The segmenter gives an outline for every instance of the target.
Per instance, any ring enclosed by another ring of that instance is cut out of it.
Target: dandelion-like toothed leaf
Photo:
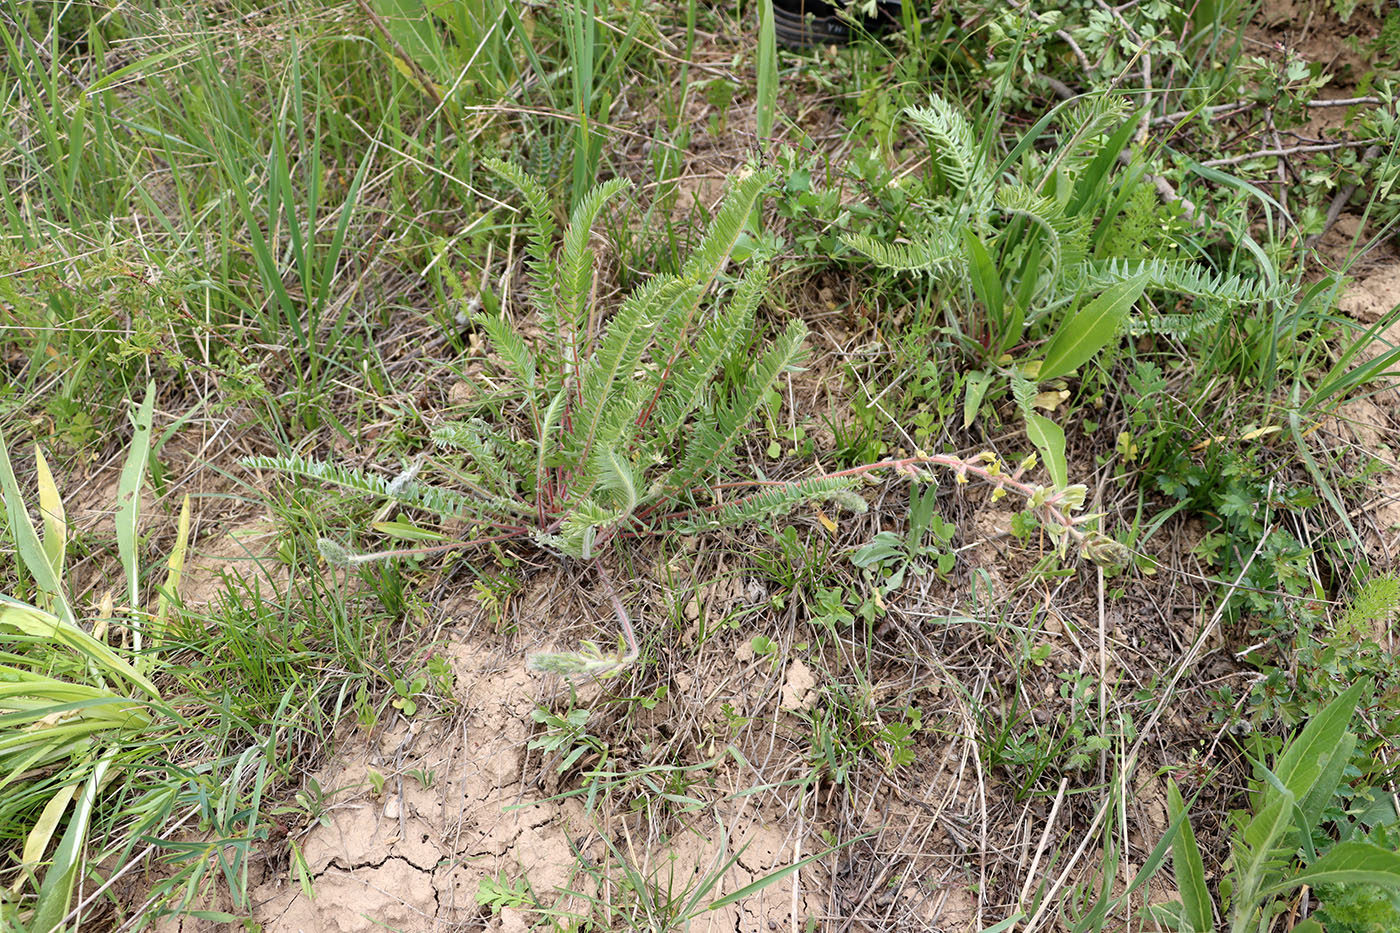
[[[818,477],[810,479],[769,485],[756,492],[715,507],[697,512],[677,521],[672,528],[682,533],[695,533],[722,527],[727,527],[785,514],[802,504],[816,500],[834,501],[844,507],[863,512],[866,502],[852,491],[857,481],[851,477]]]
[[[957,193],[980,187],[985,180],[986,170],[978,156],[976,136],[966,116],[955,106],[936,94],[931,96],[928,107],[911,106],[904,111],[906,118],[919,129],[929,143],[931,153],[943,175]]]
[[[716,414],[714,421],[700,424],[687,443],[685,456],[676,471],[667,478],[667,486],[680,495],[728,460],[743,433],[748,430],[770,386],[784,373],[798,368],[804,353],[803,342],[807,333],[805,323],[794,319],[752,368],[727,405]]]
[[[689,256],[682,269],[681,277],[705,287],[719,274],[748,223],[755,204],[762,190],[773,182],[774,176],[772,170],[760,170],[740,179],[730,186],[714,218],[697,248]]]
[[[587,315],[595,265],[595,255],[589,244],[597,217],[609,200],[632,184],[626,179],[616,178],[593,187],[575,207],[564,235],[559,269],[561,290],[560,295],[561,313],[569,317],[564,322],[572,339],[577,339],[587,324]]]
[[[702,329],[687,350],[676,349],[677,358],[671,363],[669,375],[664,375],[650,418],[656,450],[664,449],[678,434],[686,419],[699,407],[710,384],[728,354],[750,331],[755,311],[766,288],[768,267],[761,264],[747,270],[725,309]]]
[[[910,272],[940,277],[962,267],[961,242],[952,236],[952,224],[943,218],[926,218],[932,228],[925,232],[928,238],[919,242],[903,244],[891,243],[863,234],[841,235],[842,242],[871,259],[877,266],[897,272]]]

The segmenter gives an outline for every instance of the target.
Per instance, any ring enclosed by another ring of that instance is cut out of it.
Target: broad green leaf
[[[181,577],[187,554],[191,519],[191,504],[189,495],[184,495],[177,527],[177,537],[167,561],[167,576],[157,600],[157,610],[153,630],[158,638],[163,636],[171,601],[178,596]]]
[[[137,524],[139,520],[140,490],[144,477],[150,447],[153,411],[155,399],[155,385],[153,381],[148,384],[146,396],[135,418],[135,431],[118,485],[118,508],[115,521],[119,555],[127,578],[129,606],[139,607],[139,592]]]
[[[1205,880],[1203,861],[1179,790],[1173,780],[1167,780],[1169,818],[1174,822],[1180,821],[1179,835],[1172,848],[1172,866],[1181,895],[1183,928],[1190,933],[1213,933],[1214,928],[1211,896]]]
[[[986,394],[994,378],[994,374],[985,370],[969,373],[966,379],[963,412],[963,428],[967,429],[977,417]]]
[[[902,537],[894,532],[880,532],[868,543],[855,551],[851,556],[852,563],[859,567],[869,567],[894,558],[907,558]]]
[[[40,513],[44,530],[42,545],[56,579],[62,581],[67,534],[66,515],[54,478],[40,448],[36,444],[35,455]]]
[[[1347,729],[1363,691],[1369,688],[1369,682],[1364,680],[1355,684],[1335,699],[1320,713],[1310,719],[1306,727],[1283,750],[1272,770],[1284,787],[1300,801],[1308,799],[1315,788],[1326,796],[1328,802],[1337,784],[1323,788],[1319,782],[1329,775],[1334,782],[1340,779],[1340,770],[1329,767],[1333,758],[1346,742]]]
[[[1380,847],[1368,842],[1349,841],[1338,844],[1306,868],[1283,881],[1263,889],[1259,893],[1263,896],[1277,895],[1304,885],[1315,887],[1326,884],[1374,884],[1393,890],[1400,890],[1400,854]]]
[[[1246,826],[1240,835],[1246,851],[1235,854],[1238,862],[1243,855],[1242,862],[1239,866],[1241,877],[1255,885],[1260,884],[1265,868],[1278,854],[1275,850],[1291,826],[1295,798],[1291,792],[1285,791],[1280,794],[1273,795]],[[1249,891],[1248,886],[1242,886],[1239,896],[1244,897]]]
[[[1037,377],[1041,382],[1066,376],[1088,361],[1116,337],[1134,304],[1141,295],[1147,284],[1147,276],[1138,276],[1110,286],[1060,324],[1047,349]]]
[[[49,933],[59,928],[71,905],[73,889],[85,859],[87,836],[95,800],[106,779],[106,775],[117,749],[111,749],[95,766],[92,773],[84,783],[63,837],[55,851],[49,868],[45,875],[28,928],[35,933]]]
[[[1013,316],[1018,316],[1023,321],[1028,314],[1032,303],[1037,293],[1042,271],[1041,258],[1044,244],[1037,238],[1027,252],[1020,271],[1020,277],[1013,296]]]
[[[986,247],[970,228],[963,228],[964,245],[968,259],[969,274],[974,293],[987,312],[989,325],[1001,322],[1004,305],[1004,294],[1000,273]],[[994,339],[1003,344],[1006,335],[994,334]]]
[[[1041,453],[1047,470],[1055,487],[1064,489],[1068,484],[1068,473],[1065,452],[1065,436],[1061,427],[1054,422],[1038,414],[1028,413],[1026,417],[1027,436]]]
[[[48,801],[26,837],[22,859],[25,870],[31,872],[35,870],[42,859],[62,819],[79,788],[78,783],[73,783],[59,789]]]
[[[376,0],[373,4],[393,41],[425,71],[439,81],[450,79],[454,70],[432,14],[432,6],[420,0]],[[406,65],[400,65],[398,56],[386,52],[399,70],[416,85],[418,78]]]
[[[103,642],[90,635],[79,626],[52,614],[0,595],[0,625],[10,625],[27,635],[60,643],[84,656],[102,669],[103,673],[124,678],[154,698],[159,696],[157,689],[149,680]]]

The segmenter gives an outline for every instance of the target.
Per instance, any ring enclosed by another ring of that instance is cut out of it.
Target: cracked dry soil
[[[588,914],[587,895],[599,896],[595,883],[579,871],[580,865],[607,861],[606,844],[594,826],[607,815],[587,813],[584,798],[550,793],[536,754],[526,770],[530,714],[540,704],[541,679],[526,673],[523,656],[458,644],[450,649],[463,713],[454,720],[415,721],[378,736],[373,746],[352,742],[316,778],[331,798],[325,817],[301,842],[312,897],[285,871],[273,873],[251,893],[265,933],[354,933],[358,931],[529,930],[526,912],[514,906],[484,906],[476,899],[484,881],[529,886],[531,900],[564,914]],[[794,839],[740,804],[727,844],[744,853],[703,903],[718,898],[791,861]],[[676,834],[665,852],[632,851],[635,861],[661,890],[687,891],[726,855],[719,841],[692,830]],[[733,906],[701,914],[690,926],[693,931],[765,930],[788,925],[793,907],[793,885],[777,883]],[[376,794],[367,779],[371,768],[387,777],[382,793]],[[622,828],[623,837],[646,836],[645,827]],[[433,775],[428,785],[410,773]],[[798,904],[804,916],[816,905]]]

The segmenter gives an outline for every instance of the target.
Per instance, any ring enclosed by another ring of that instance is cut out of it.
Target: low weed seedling
[[[561,774],[569,770],[586,754],[595,754],[599,759],[596,769],[601,769],[607,762],[609,751],[608,745],[601,739],[588,732],[588,724],[593,712],[585,708],[572,708],[562,716],[547,709],[539,708],[531,712],[532,720],[543,727],[545,731],[528,742],[528,748],[541,751],[553,765],[556,772]]]
[[[937,510],[937,486],[927,485],[922,490],[911,488],[907,528],[903,535],[892,531],[880,532],[868,543],[852,554],[851,561],[858,567],[876,570],[885,575],[888,589],[898,588],[907,571],[921,577],[933,569],[944,576],[951,571],[957,556],[948,547],[956,531],[955,526],[945,521]]]

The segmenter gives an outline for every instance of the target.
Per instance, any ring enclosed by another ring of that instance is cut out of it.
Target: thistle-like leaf
[[[392,500],[443,516],[492,521],[503,519],[516,520],[521,512],[519,505],[507,499],[479,492],[469,493],[411,481],[395,487],[392,480],[379,475],[310,458],[291,455],[278,457],[258,456],[243,459],[241,464],[250,469],[275,471],[312,479],[377,498]]]
[[[1115,283],[1143,275],[1147,276],[1150,288],[1167,290],[1212,303],[1246,304],[1281,300],[1288,296],[1283,288],[1271,288],[1259,280],[1246,278],[1238,274],[1229,276],[1214,273],[1201,264],[1183,260],[1135,260],[1115,259],[1110,261],[1085,262],[1079,266],[1069,284],[1076,288],[1101,289]]]
[[[590,560],[594,555],[594,545],[600,532],[624,518],[626,513],[620,509],[610,509],[592,500],[583,500],[577,504],[561,524],[557,533],[537,533],[534,537],[538,543],[572,557]]]
[[[552,319],[556,316],[550,289],[556,277],[556,265],[553,258],[554,242],[557,235],[557,226],[553,218],[552,205],[546,188],[539,180],[514,163],[488,157],[482,161],[487,169],[512,184],[524,195],[527,205],[528,236],[527,253],[531,261],[531,274],[536,286],[535,302],[543,320]]]
[[[622,178],[616,178],[593,187],[575,207],[563,239],[560,267],[560,306],[562,314],[568,316],[562,323],[567,327],[571,338],[576,339],[586,327],[595,266],[595,255],[589,244],[597,218],[608,201],[622,191],[630,187],[630,182]]]
[[[659,276],[637,290],[626,301],[611,322],[597,352],[584,368],[578,409],[573,416],[572,440],[569,445],[573,455],[587,458],[593,450],[601,425],[621,387],[632,385],[643,353],[653,336],[659,323],[677,307],[688,305],[697,295],[700,287],[670,276]]]
[[[1042,231],[1052,269],[1057,271],[1077,263],[1082,259],[1088,240],[1089,229],[1082,218],[1067,216],[1058,202],[1037,194],[1026,184],[1019,182],[998,187],[994,201],[1003,213],[1023,217]]]
[[[941,278],[962,267],[961,243],[952,236],[952,224],[943,218],[926,218],[930,226],[927,239],[907,244],[891,243],[863,234],[842,235],[842,243],[867,256],[877,265],[895,272],[913,272]]]
[[[496,444],[489,436],[484,423],[474,419],[468,422],[452,422],[439,426],[432,431],[431,440],[441,447],[450,447],[465,453],[469,463],[495,490],[505,493],[513,492],[515,485],[510,471],[502,461]]]
[[[650,419],[655,448],[659,449],[670,443],[679,432],[684,422],[700,405],[706,391],[725,358],[750,331],[755,311],[766,287],[767,267],[759,264],[747,271],[724,310],[700,331],[688,349],[676,348],[678,358],[668,364],[671,371],[660,375],[661,384]]]
[[[508,373],[526,392],[532,404],[534,403],[534,392],[537,386],[537,363],[534,355],[510,323],[501,317],[478,312],[472,315],[472,320],[483,329],[503,362]]]

